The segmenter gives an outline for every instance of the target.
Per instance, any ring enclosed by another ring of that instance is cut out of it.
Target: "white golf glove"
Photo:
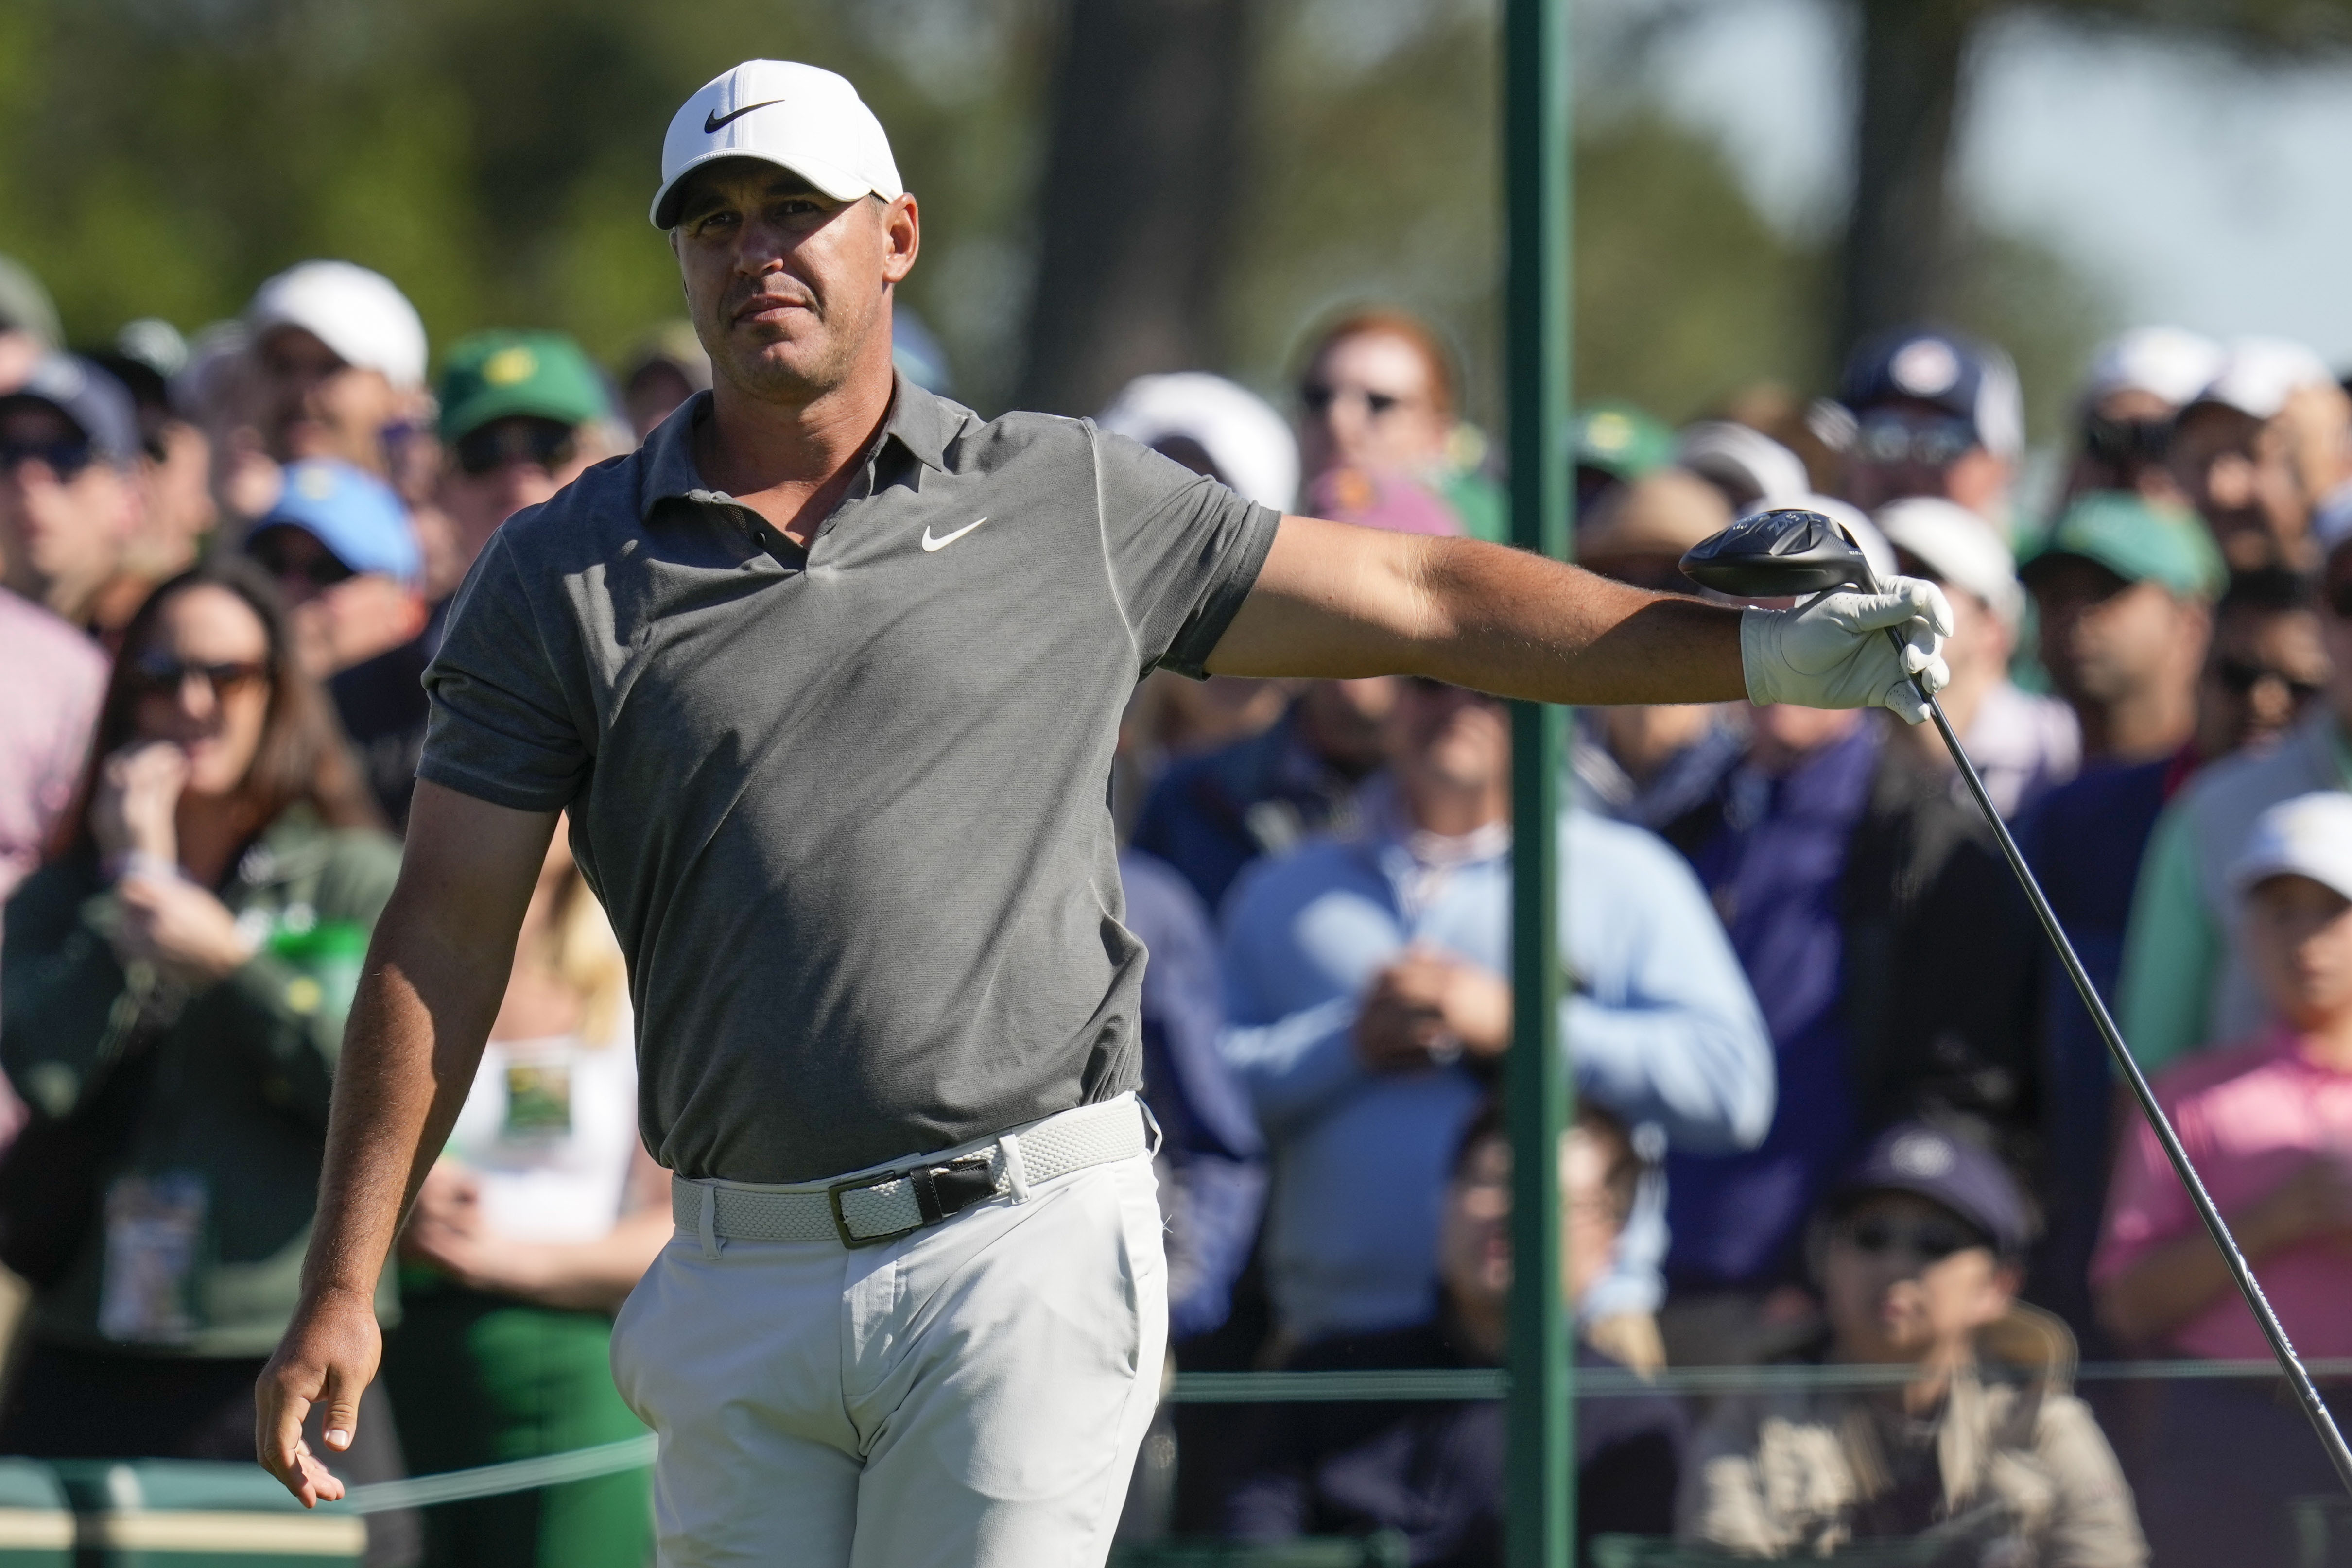
[[[1750,607],[1743,612],[1741,637],[1744,671],[1749,698],[1755,705],[1790,704],[1824,709],[1884,706],[1916,726],[1927,717],[1927,705],[1908,677],[1916,674],[1930,695],[1947,685],[1951,676],[1939,650],[1953,628],[1952,612],[1939,587],[1921,580],[1896,576],[1883,593],[1835,591],[1782,611]],[[1896,628],[1903,640],[1900,652],[1885,629]]]

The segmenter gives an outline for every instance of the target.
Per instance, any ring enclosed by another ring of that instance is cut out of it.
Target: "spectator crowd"
[[[1880,713],[1746,706],[1590,710],[1574,718],[1557,928],[1576,1118],[1557,1152],[1580,1400],[1580,1538],[1620,1532],[1772,1558],[1901,1537],[1973,1562],[2087,1565],[2292,1561],[2291,1498],[2334,1485],[2297,1413],[2253,1377],[2074,1386],[2085,1359],[2260,1360],[2263,1344],[1934,735]],[[39,280],[0,257],[0,783],[1,1260],[25,1286],[0,1405],[0,1452],[43,1457],[248,1458],[254,1380],[293,1306],[343,1021],[372,924],[390,896],[428,711],[423,683],[468,570],[501,524],[691,405],[711,378],[690,329],[666,323],[610,365],[558,332],[498,329],[438,348],[393,281],[346,261],[308,261],[261,283],[243,315],[193,335],[142,319],[101,351],[69,352]],[[1637,587],[1684,592],[1683,552],[1758,508],[1809,507],[1843,525],[1878,565],[1941,583],[1956,615],[1944,705],[2302,1350],[2352,1357],[2352,396],[2307,348],[2137,329],[2086,366],[2062,461],[2029,487],[2019,383],[1998,347],[1926,324],[1856,344],[1831,398],[1752,388],[1679,429],[1624,403],[1587,408],[1572,432],[1579,561]],[[1110,783],[1130,928],[1151,952],[1139,1020],[1169,1244],[1172,1371],[1490,1369],[1507,1358],[1511,1156],[1497,1091],[1513,1030],[1511,726],[1500,702],[1429,679],[1191,682],[1160,671],[1136,688]],[[665,1176],[639,1142],[628,974],[596,896],[560,834],[540,878],[483,1065],[379,1290],[386,1371],[342,1469],[362,1482],[590,1447],[639,1432],[606,1369],[610,1316],[671,1233]],[[1463,413],[1463,366],[1439,328],[1382,307],[1347,311],[1307,333],[1286,408],[1197,370],[1140,377],[1097,422],[1268,507],[1423,535],[1507,538],[1507,500]],[[1383,1404],[1168,1406],[1143,1453],[1122,1531],[1261,1541],[1391,1531],[1416,1565],[1499,1563],[1505,1452],[1499,1406],[1399,1398]],[[650,1559],[646,1481],[634,1473],[372,1520],[372,1563],[624,1564]],[[1678,1369],[1770,1366],[1798,1373],[1706,1402],[1665,1393]],[[903,313],[899,375],[950,395],[938,352]]]

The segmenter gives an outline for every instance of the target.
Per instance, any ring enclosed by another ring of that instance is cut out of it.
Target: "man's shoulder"
[[[0,646],[18,677],[38,673],[44,680],[62,677],[79,684],[96,684],[103,679],[107,666],[105,653],[77,627],[41,606],[12,591],[0,589]]]
[[[521,561],[566,561],[609,549],[613,537],[644,533],[644,455],[642,449],[603,460],[592,465],[543,503],[522,508],[504,521],[492,536],[494,545]]]
[[[1300,903],[1337,884],[1364,880],[1359,845],[1354,841],[1331,833],[1317,833],[1285,853],[1255,861],[1239,874],[1225,900],[1230,919],[1244,912]]]

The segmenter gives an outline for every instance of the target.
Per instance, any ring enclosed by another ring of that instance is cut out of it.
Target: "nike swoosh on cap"
[[[935,552],[954,542],[982,526],[988,518],[984,517],[943,537],[934,537],[928,524],[920,541],[922,549],[927,552]]]
[[[786,101],[779,99],[749,105],[739,108],[723,116],[718,115],[714,110],[707,114],[703,130],[707,133],[714,133],[727,124],[754,110]]]

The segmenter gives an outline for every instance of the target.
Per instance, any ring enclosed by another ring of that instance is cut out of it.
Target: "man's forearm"
[[[1646,592],[1536,555],[1474,541],[1388,535],[1315,519],[1287,517],[1253,591],[1207,663],[1211,672],[1226,674],[1349,677],[1396,673],[1429,675],[1507,696],[1565,703],[1687,703],[1731,700],[1746,695],[1738,609]]]
[[[387,908],[353,1007],[336,1074],[316,1221],[302,1275],[307,1296],[340,1290],[372,1294],[405,1210],[451,1129],[477,1071],[485,1040],[503,993],[510,957],[477,944],[471,953],[404,909],[398,894]]]

